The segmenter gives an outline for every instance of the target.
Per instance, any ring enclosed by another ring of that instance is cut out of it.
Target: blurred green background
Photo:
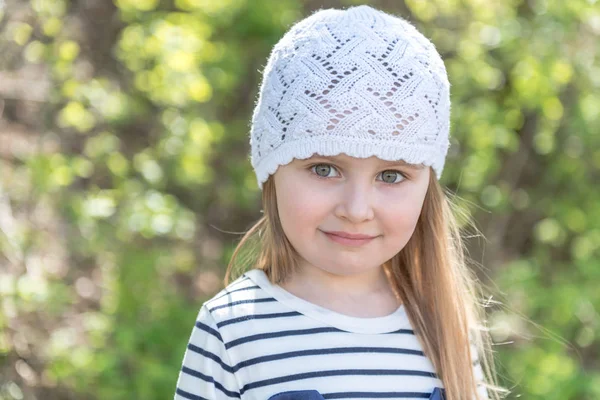
[[[393,1],[201,0],[0,0],[0,399],[172,399],[187,341],[201,303],[221,288],[224,269],[240,236],[260,215],[260,193],[248,158],[250,118],[269,50],[293,23],[319,8],[368,4],[408,19],[436,44],[446,63],[452,85],[452,144],[442,180],[482,233],[466,241],[480,278],[503,305],[488,308],[501,382],[512,391],[509,399],[600,399],[600,50],[600,3],[595,0],[419,0]]]

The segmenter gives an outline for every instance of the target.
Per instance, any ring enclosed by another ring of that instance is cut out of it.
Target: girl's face
[[[297,159],[284,166],[280,166],[274,176],[278,210],[284,232],[291,243],[301,257],[301,268],[317,268],[330,274],[347,276],[372,273],[401,250],[412,236],[420,214],[429,183],[430,168],[420,166],[412,166],[403,162],[388,162],[375,157],[361,159],[341,154],[334,157],[315,155],[309,159],[301,160]],[[325,233],[334,231],[367,235],[375,237],[361,245],[358,241],[344,242]]]

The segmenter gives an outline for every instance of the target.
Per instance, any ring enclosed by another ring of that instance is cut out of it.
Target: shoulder
[[[252,279],[253,273],[250,272],[243,275],[231,283],[203,304],[204,315],[213,319],[217,327],[226,325],[237,318],[244,318],[257,313],[267,303],[272,303],[277,302]]]

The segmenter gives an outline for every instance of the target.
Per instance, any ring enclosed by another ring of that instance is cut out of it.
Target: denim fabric
[[[445,390],[441,388],[435,388],[430,397],[429,396],[429,400],[444,400],[445,398]]]
[[[315,390],[300,390],[298,391],[291,391],[279,393],[272,396],[267,400],[324,400],[323,396],[319,392]],[[445,390],[441,388],[435,388],[428,400],[445,400]]]
[[[291,391],[279,393],[274,395],[269,398],[269,400],[324,400],[323,396],[319,392],[315,390],[301,390],[297,391]]]

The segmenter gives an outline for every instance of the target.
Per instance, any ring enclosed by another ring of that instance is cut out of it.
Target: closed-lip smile
[[[324,233],[325,233],[345,238],[350,239],[358,240],[371,239],[376,237],[376,236],[361,234],[354,234],[341,231],[324,231]]]

